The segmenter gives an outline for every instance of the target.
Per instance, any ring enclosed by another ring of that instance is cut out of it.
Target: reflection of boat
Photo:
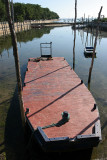
[[[85,25],[81,24],[75,25],[77,26],[73,25],[72,28],[73,29],[82,29],[88,27],[84,24]]]
[[[23,88],[23,98],[26,120],[32,132],[31,136],[36,140],[44,151],[61,151],[82,149],[91,148],[97,145],[101,139],[101,135],[100,122],[98,110],[96,103],[90,92],[77,75],[71,68],[63,57],[55,57],[53,58],[45,55],[45,57],[35,58],[30,58],[28,63],[28,67],[25,78],[25,85]]]
[[[84,53],[91,54],[93,53],[94,47],[85,47],[84,52]],[[95,52],[96,54],[96,51]]]
[[[84,52],[85,59],[86,58],[92,58],[93,56],[93,54],[92,53],[88,53]],[[94,58],[97,58],[96,54],[95,53]]]

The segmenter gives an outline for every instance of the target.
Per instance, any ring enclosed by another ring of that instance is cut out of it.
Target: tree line
[[[41,20],[41,19],[43,20],[48,19],[46,20],[53,19],[58,19],[59,17],[60,16],[56,13],[52,11],[51,12],[49,8],[42,8],[40,5],[36,4],[29,4],[19,3],[15,3],[13,4],[14,12],[14,20],[17,21],[21,21],[21,22],[25,20]],[[7,20],[5,8],[4,0],[0,0],[0,21],[5,21]]]
[[[107,18],[102,18],[101,17],[100,22],[107,22]],[[98,21],[96,20],[98,19],[94,19],[94,22]]]

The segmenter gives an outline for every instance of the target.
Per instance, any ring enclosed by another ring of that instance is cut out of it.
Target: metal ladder
[[[41,57],[52,57],[52,42],[48,43],[40,43],[40,47]],[[43,48],[49,48],[50,50],[50,54],[43,54]]]

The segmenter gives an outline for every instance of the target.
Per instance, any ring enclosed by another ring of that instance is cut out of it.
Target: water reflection
[[[75,70],[75,47],[76,35],[76,29],[74,29],[74,40],[73,44],[74,42],[73,47],[73,70]]]
[[[31,41],[35,38],[40,38],[45,34],[49,34],[52,28],[53,30],[53,27],[48,27],[50,28],[45,27],[47,28],[38,29],[34,29],[30,30],[17,33],[17,40],[20,45],[21,48],[21,42],[25,42],[25,43],[29,41]],[[7,50],[8,54],[9,52],[9,50],[12,46],[11,37],[9,36],[4,36],[0,37],[0,56],[2,54],[3,50]]]
[[[96,31],[96,35],[94,45],[93,53],[92,54],[92,58],[91,65],[89,71],[88,84],[90,84],[91,80],[92,71],[94,62],[95,55],[97,43],[98,32],[99,30],[98,29],[100,28],[97,28]]]
[[[58,27],[54,28],[46,28],[38,30],[35,29],[27,31],[22,32],[17,34],[19,52],[21,68],[21,72],[23,76],[22,78],[24,81],[24,75],[26,70],[27,62],[28,57],[40,56],[40,48],[38,47],[41,42],[53,41],[53,56],[64,56],[67,60],[70,65],[72,60],[72,66],[75,71],[84,82],[89,88],[95,99],[99,107],[100,114],[101,118],[102,128],[103,140],[99,146],[93,150],[92,155],[87,155],[87,151],[85,151],[86,155],[84,155],[84,152],[80,153],[80,152],[65,154],[67,153],[62,153],[62,155],[58,154],[43,154],[40,150],[37,152],[35,151],[35,147],[31,146],[30,153],[30,157],[25,159],[43,159],[45,156],[45,159],[61,159],[67,156],[77,157],[83,159],[97,159],[106,158],[107,156],[106,147],[107,149],[107,69],[106,71],[107,65],[107,56],[106,52],[107,36],[107,32],[100,32],[97,39],[98,43],[97,44],[97,52],[96,57],[94,57],[93,69],[91,74],[91,81],[89,84],[87,83],[89,75],[89,69],[91,65],[92,56],[88,57],[84,55],[84,51],[85,45],[94,45],[95,37],[95,30],[88,29],[80,30],[73,31],[70,27],[63,27],[59,28]],[[25,145],[23,141],[23,136],[20,119],[20,112],[18,108],[17,94],[15,94],[16,88],[16,81],[14,65],[14,61],[12,49],[11,40],[9,36],[5,37],[0,37],[0,153],[7,156],[7,159],[11,160],[20,159],[23,155]]]
[[[86,53],[84,51],[84,57],[87,58],[92,58],[92,54]],[[95,53],[94,58],[98,58],[97,57]]]
[[[90,58],[91,60],[91,65],[89,69],[88,80],[88,88],[90,91],[90,86],[92,71],[93,69],[94,59],[97,58],[96,53],[96,48],[98,39],[99,41],[99,46],[101,42],[101,31],[94,29],[87,28],[87,31],[86,29],[84,30],[85,29],[81,30],[78,30],[78,33],[80,33],[82,44],[84,44],[84,32],[85,30],[86,34],[85,46],[84,48],[88,46],[89,48],[89,46],[94,48],[93,53],[91,53],[85,52],[85,49],[84,52],[84,57],[86,58]],[[74,39],[73,54],[73,68],[76,68],[74,67],[75,65],[75,45],[76,33],[74,29]],[[98,35],[98,31],[99,33],[99,38]]]

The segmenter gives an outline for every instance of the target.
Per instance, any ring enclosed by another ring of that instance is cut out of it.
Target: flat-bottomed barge
[[[25,112],[26,114],[26,121],[30,127],[31,130],[34,137],[44,151],[58,151],[73,150],[80,149],[91,148],[98,145],[98,144],[101,139],[101,134],[100,121],[98,109],[95,101],[93,97],[83,82],[72,69],[67,62],[63,57],[54,57],[52,58],[42,58],[38,59],[32,58],[28,60],[28,66],[25,77],[25,84],[23,88],[23,99]]]

